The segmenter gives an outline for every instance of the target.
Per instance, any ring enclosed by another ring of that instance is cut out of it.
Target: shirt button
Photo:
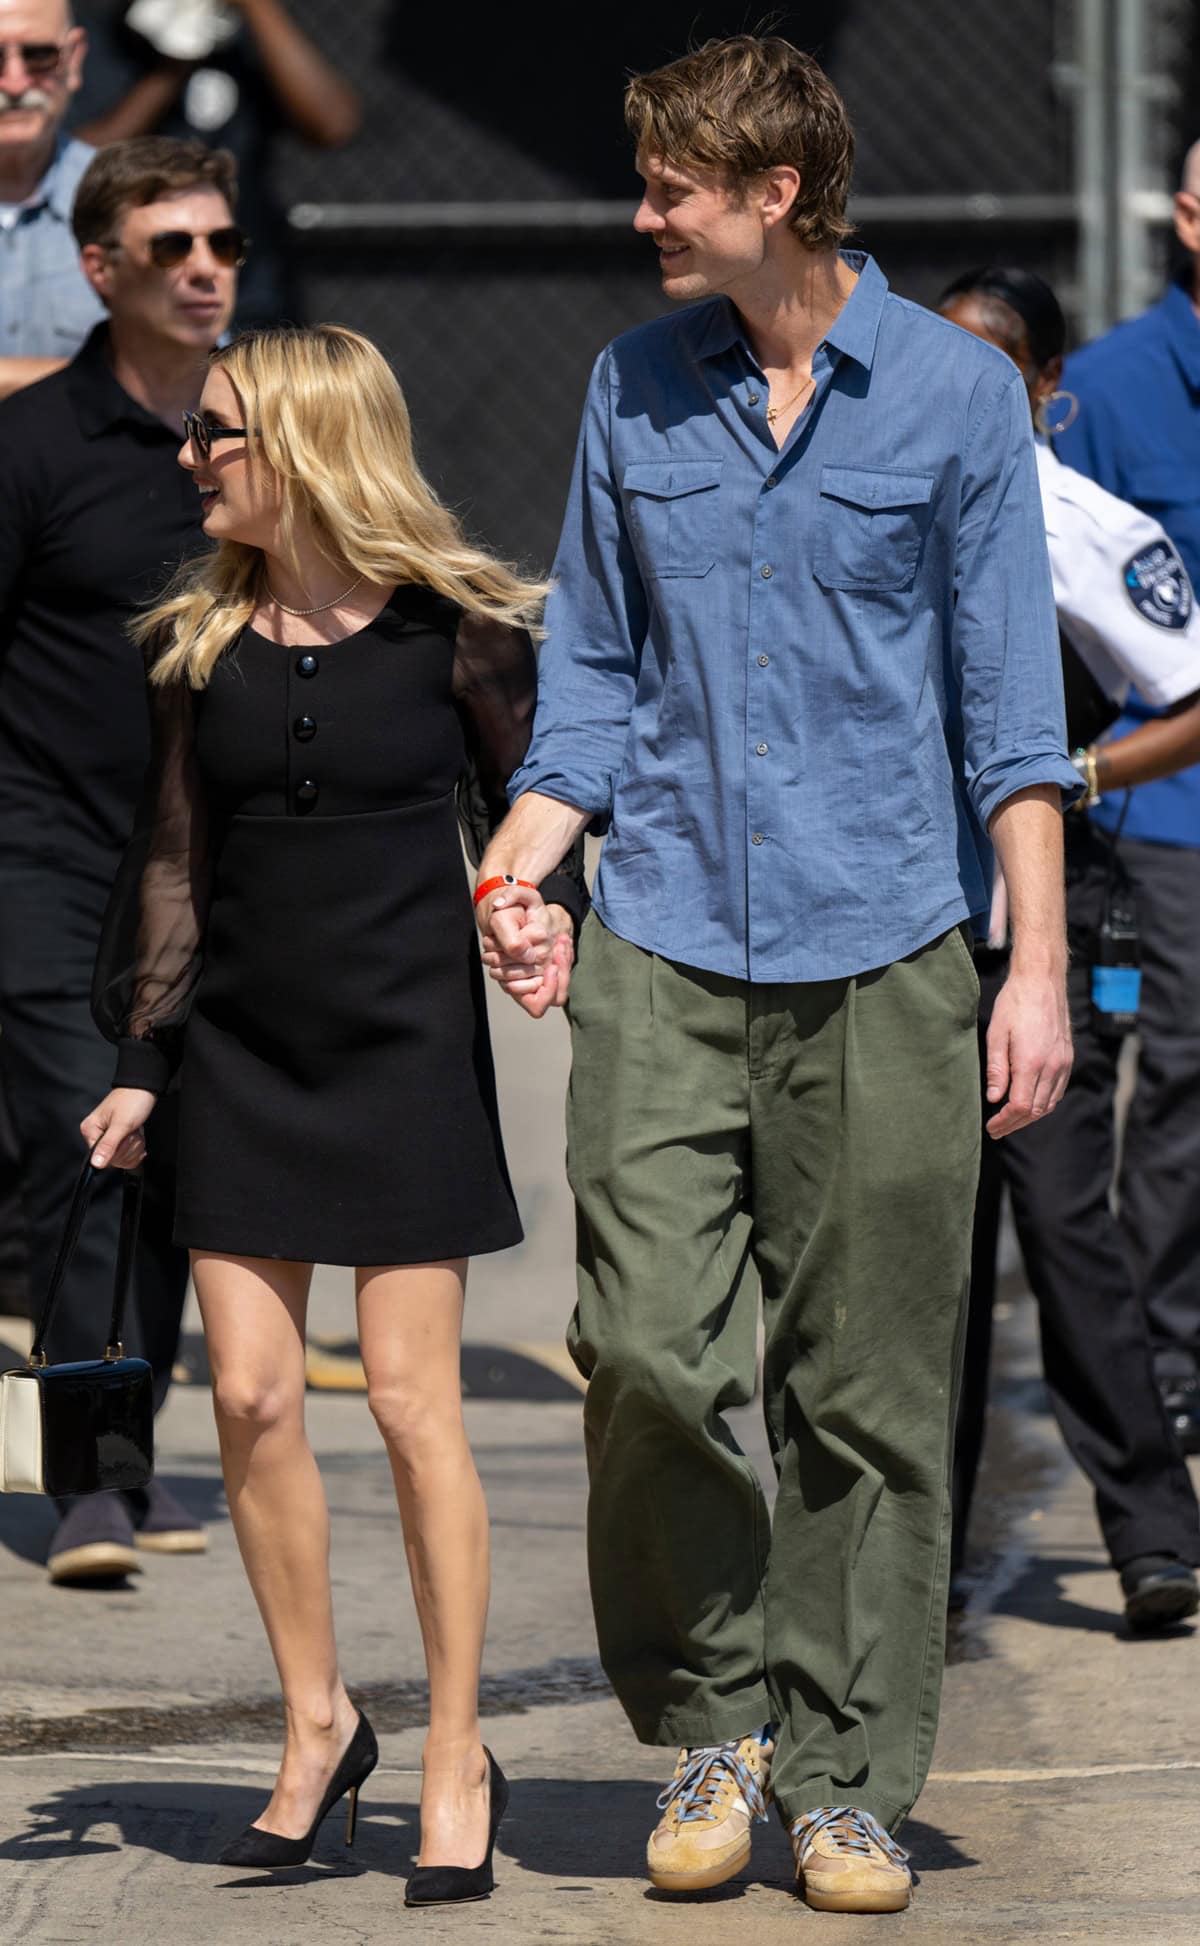
[[[309,778],[304,780],[296,787],[295,796],[298,803],[306,807],[311,806],[317,799],[319,792],[318,783],[313,779]]]
[[[752,834],[752,844],[756,846],[761,846],[764,842],[764,834],[760,832],[756,832]]]
[[[760,654],[757,659],[759,667],[765,668],[769,666],[770,658],[767,654]]]
[[[319,662],[318,657],[310,653],[305,653],[298,657],[295,664],[296,673],[300,676],[306,678],[315,676],[319,668]]]
[[[760,571],[762,579],[770,579],[773,574],[773,567],[769,564],[764,564]]]
[[[777,484],[777,476],[771,475],[766,479],[765,483],[766,489],[773,489]]]
[[[756,405],[760,399],[760,393],[757,391],[750,391],[747,396],[749,405]]]
[[[296,739],[303,742],[310,740],[315,735],[317,728],[317,722],[310,716],[300,716],[295,719],[293,725],[293,733]]]
[[[769,745],[765,742],[761,742],[756,745],[756,755],[763,756],[768,754]]]

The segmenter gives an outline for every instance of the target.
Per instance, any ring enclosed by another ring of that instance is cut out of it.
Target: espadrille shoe
[[[750,1824],[765,1820],[773,1744],[753,1735],[723,1744],[681,1750],[672,1782],[656,1801],[663,1814],[647,1845],[647,1869],[652,1884],[662,1892],[693,1892],[715,1887],[732,1877],[750,1861],[751,1849]]]
[[[789,1828],[797,1867],[798,1888],[809,1907],[823,1911],[851,1913],[883,1913],[901,1911],[910,1904],[912,1884],[906,1855],[874,1817],[858,1808],[844,1807],[820,1808],[797,1818]]]

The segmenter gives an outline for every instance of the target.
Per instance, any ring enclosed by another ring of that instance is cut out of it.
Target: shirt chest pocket
[[[716,562],[720,539],[719,509],[722,460],[675,460],[627,463],[622,478],[622,494],[629,531],[641,567],[650,579],[707,576]]]
[[[912,584],[928,524],[934,475],[825,464],[822,468],[812,570],[820,584],[832,590],[901,591]]]

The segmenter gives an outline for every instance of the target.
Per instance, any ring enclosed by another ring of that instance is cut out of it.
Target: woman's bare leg
[[[307,1831],[330,1777],[353,1733],[357,1716],[338,1671],[333,1629],[329,1566],[329,1523],[324,1489],[304,1428],[304,1329],[311,1265],[192,1252],[192,1268],[205,1329],[225,1487],[238,1543],[280,1676],[286,1720],[285,1751],[272,1799],[256,1824],[268,1831],[295,1838]]]
[[[487,1509],[461,1417],[460,1355],[465,1261],[364,1269],[357,1272],[359,1335],[371,1408],[385,1440],[394,1476],[413,1591],[423,1640],[430,1687],[430,1723],[424,1751],[419,1864],[473,1866],[481,1863],[486,1849],[488,1816],[487,1769],[478,1722],[478,1687],[489,1592],[489,1543]]]

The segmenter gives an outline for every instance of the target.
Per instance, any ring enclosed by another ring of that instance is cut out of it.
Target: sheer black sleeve
[[[92,1006],[99,1030],[119,1048],[114,1086],[135,1086],[162,1092],[180,1060],[184,1029],[200,968],[209,897],[209,850],[207,810],[197,771],[194,746],[195,694],[184,682],[148,688],[154,751],[134,835],[122,861],[108,905],[94,974]]]
[[[460,619],[456,636],[453,688],[467,746],[468,767],[458,786],[458,813],[471,863],[479,864],[488,841],[508,811],[507,782],[524,759],[531,738],[537,693],[536,659],[528,635],[522,630],[466,613]],[[555,870],[538,887],[547,904],[560,904],[571,914],[577,934],[589,902],[583,867],[583,842],[581,837]]]

